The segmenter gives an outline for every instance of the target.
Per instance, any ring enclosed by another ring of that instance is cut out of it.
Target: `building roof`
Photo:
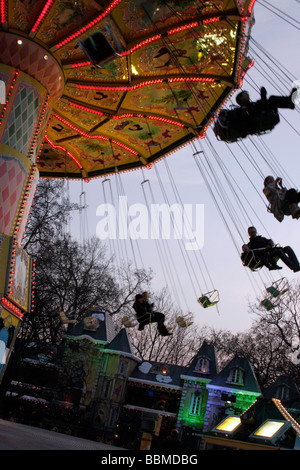
[[[262,394],[254,372],[249,360],[243,357],[236,355],[217,375],[213,378],[208,386],[210,387],[214,386],[221,387],[225,389],[236,390],[244,390],[248,392],[252,392],[256,394]],[[242,372],[242,380],[239,382],[234,382],[231,378],[231,374],[234,369],[240,369]]]
[[[133,354],[130,343],[128,337],[127,332],[125,328],[122,328],[119,332],[113,339],[110,343],[106,348],[107,350],[111,350],[118,351],[130,354]]]
[[[88,337],[93,340],[109,343],[113,340],[116,334],[114,326],[112,320],[111,316],[105,313],[101,312],[94,312],[94,311],[85,315],[82,320],[75,325],[73,329],[65,336]]]
[[[275,398],[280,399],[284,406],[290,410],[293,410],[294,417],[300,422],[300,392],[297,386],[292,378],[286,375],[281,375],[266,389],[263,395],[267,398]]]
[[[132,373],[129,379],[132,381],[147,382],[158,385],[166,385],[170,387],[181,387],[181,375],[185,372],[185,367],[172,364],[169,364],[151,361],[144,361],[139,365],[138,365]]]
[[[199,378],[199,377],[203,378],[212,379],[217,373],[217,364],[214,345],[208,343],[204,340],[203,344],[199,350],[185,370],[184,375],[186,375]],[[199,361],[202,359],[206,359],[210,362],[208,368],[204,373],[199,367]]]
[[[266,389],[263,395],[266,397],[278,398],[282,400],[283,401],[281,396],[279,396],[279,390],[283,388],[281,387],[286,387],[289,391],[290,392],[287,398],[291,400],[300,398],[300,392],[296,385],[294,381],[291,377],[285,375],[281,375]]]

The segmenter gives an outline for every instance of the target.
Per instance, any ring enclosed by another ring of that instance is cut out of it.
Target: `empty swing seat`
[[[64,324],[75,324],[76,322],[76,320],[75,319],[71,320],[73,319],[68,319],[65,313],[66,312],[60,312],[59,314],[61,322]]]
[[[287,280],[283,278],[278,281],[274,282],[270,287],[266,288],[266,290],[273,298],[277,298],[285,294],[289,289]]]
[[[270,286],[270,287],[266,289],[268,293],[269,292],[272,296],[272,297],[276,298],[282,295],[288,291],[288,289],[286,289],[282,291],[278,290],[276,287],[272,286]]]
[[[269,311],[275,308],[277,304],[273,304],[270,299],[265,299],[261,301],[261,305]]]
[[[193,318],[192,314],[188,314],[190,315],[182,316],[178,316],[176,319],[177,325],[183,328],[185,328],[189,326],[193,323]]]
[[[137,323],[129,317],[128,316],[124,316],[121,321],[122,323],[125,327],[126,328],[130,328],[135,327]]]
[[[219,302],[219,298],[218,291],[211,291],[211,292],[204,294],[198,299],[198,302],[204,307],[202,308],[207,308],[215,305]]]
[[[119,55],[114,49],[103,33],[99,32],[95,32],[87,37],[84,41],[78,39],[78,45],[84,52],[93,65],[97,67],[101,67],[101,66],[117,57]]]

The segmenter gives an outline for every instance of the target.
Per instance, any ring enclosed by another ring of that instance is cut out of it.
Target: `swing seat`
[[[264,110],[259,113],[254,117],[249,115],[248,111],[244,108],[239,108],[227,109],[222,110],[217,118],[213,129],[217,139],[223,141],[231,143],[231,142],[235,142],[248,136],[249,135],[262,135],[269,131],[273,130],[280,120],[278,112],[274,109]]]
[[[204,307],[202,308],[207,308],[216,305],[219,301],[218,291],[211,291],[211,292],[204,294],[198,299],[198,302]]]
[[[256,257],[255,250],[249,250],[249,252],[247,252],[245,257],[242,262],[243,262],[243,266],[247,267],[252,271],[254,272],[259,270],[265,265]],[[273,257],[274,262],[277,263],[279,259],[279,257]]]
[[[249,268],[252,271],[256,271],[262,268],[263,266],[260,260],[257,260],[253,251],[252,250],[247,253],[248,256],[244,258],[243,264],[244,266]]]
[[[222,110],[216,120],[214,125],[213,130],[218,140],[229,142],[235,142],[238,140],[247,136],[247,126],[238,128],[232,123],[237,120],[241,124],[246,121],[248,117],[243,109],[239,108],[235,108],[231,110],[226,109]]]
[[[293,215],[291,213],[290,206],[289,204],[285,204],[282,208],[281,210],[285,216],[289,216]],[[267,212],[272,213],[273,213],[272,208],[270,203],[267,207]]]
[[[274,109],[269,109],[271,110],[265,110],[260,113],[256,116],[256,127],[257,131],[254,133],[260,135],[269,131],[273,130],[276,125],[280,122],[280,120],[278,112]]]
[[[285,217],[286,216],[292,216],[293,219],[299,219],[300,217],[300,209],[297,203],[291,204],[284,204],[284,205],[281,209],[281,210]],[[270,213],[274,214],[272,210],[271,204],[270,203],[267,207],[267,211]]]
[[[75,324],[76,322],[76,320],[72,320],[68,319],[65,313],[66,312],[60,312],[59,314],[61,322],[64,324]]]
[[[277,298],[282,295],[286,293],[289,290],[287,289],[286,289],[282,291],[278,290],[276,287],[272,286],[270,286],[270,287],[266,289],[268,293],[269,292],[272,296],[272,297]]]
[[[193,318],[190,314],[190,316],[180,316],[176,318],[177,325],[183,328],[185,328],[193,324]]]
[[[261,305],[269,311],[275,308],[276,306],[276,304],[273,304],[269,299],[265,299],[261,301]]]
[[[119,56],[105,36],[104,34],[99,31],[94,33],[90,35],[83,41],[78,38],[78,45],[84,52],[88,58],[94,66],[99,67]]]
[[[122,323],[125,327],[126,328],[130,328],[135,327],[137,323],[129,318],[128,316],[124,316],[121,321]]]
[[[288,283],[285,278],[283,278],[273,283],[270,287],[266,288],[266,290],[273,298],[277,298],[283,295],[287,292],[289,291]]]
[[[143,330],[145,326],[150,325],[152,325],[152,317],[151,313],[148,317],[148,313],[147,315],[139,317],[139,319],[136,314],[135,317],[137,321],[138,322],[134,324],[136,325],[139,324],[139,328],[137,328],[141,331]]]

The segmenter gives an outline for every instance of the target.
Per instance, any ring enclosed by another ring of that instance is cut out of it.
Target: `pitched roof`
[[[204,340],[202,345],[198,352],[194,357],[187,368],[185,370],[184,374],[189,376],[207,378],[212,379],[217,373],[217,364],[214,345],[208,343]],[[209,363],[209,368],[207,373],[202,372],[196,368],[201,358],[208,359]]]
[[[66,336],[73,336],[82,337],[87,336],[96,341],[100,341],[110,343],[116,335],[115,329],[113,324],[111,316],[105,313],[101,312],[91,312],[86,314],[80,322],[78,322]]]
[[[208,386],[216,386],[221,387],[232,390],[243,390],[259,394],[261,393],[261,391],[254,372],[252,367],[248,359],[237,355],[221,370],[222,371],[213,378]],[[230,373],[233,368],[240,368],[243,372],[243,380],[242,384],[236,383],[229,381]]]
[[[277,397],[277,393],[279,388],[283,386],[287,387],[288,388],[290,392],[289,397],[290,400],[295,399],[299,399],[300,395],[300,392],[296,385],[294,381],[291,377],[285,375],[281,375],[266,389],[263,395],[266,397],[275,398]]]
[[[130,343],[128,337],[127,332],[125,328],[122,328],[106,348],[106,349],[111,350],[118,351],[126,353],[133,354],[132,351]]]
[[[181,375],[184,373],[185,367],[172,364],[163,363],[152,361],[144,361],[139,365],[137,366],[130,376],[131,380],[153,383],[157,385],[164,385],[180,387],[181,385]]]
[[[279,398],[286,408],[293,409],[293,413],[297,413],[297,420],[300,421],[300,392],[296,384],[292,378],[285,375],[281,375],[264,391],[263,396],[270,398]]]

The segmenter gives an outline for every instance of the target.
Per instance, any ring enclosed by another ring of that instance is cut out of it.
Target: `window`
[[[116,411],[113,407],[110,411],[109,422],[109,426],[112,427],[113,427],[115,419]]]
[[[199,415],[201,402],[201,393],[197,391],[193,393],[191,398],[190,413],[192,415]]]
[[[195,367],[195,371],[201,373],[209,373],[209,361],[207,358],[203,357],[200,357],[197,362]]]
[[[290,389],[285,385],[281,385],[276,388],[275,398],[276,398],[282,401],[290,399]]]
[[[127,370],[127,362],[123,360],[121,360],[119,369],[119,373],[122,374],[126,374]]]
[[[168,366],[164,364],[154,364],[156,365],[152,365],[151,372],[152,373],[164,375],[170,375],[170,370]]]
[[[106,381],[104,387],[104,391],[103,396],[104,398],[108,398],[109,394],[110,386],[110,381]]]
[[[227,381],[234,384],[243,385],[243,378],[244,374],[243,370],[237,367],[231,369]]]

